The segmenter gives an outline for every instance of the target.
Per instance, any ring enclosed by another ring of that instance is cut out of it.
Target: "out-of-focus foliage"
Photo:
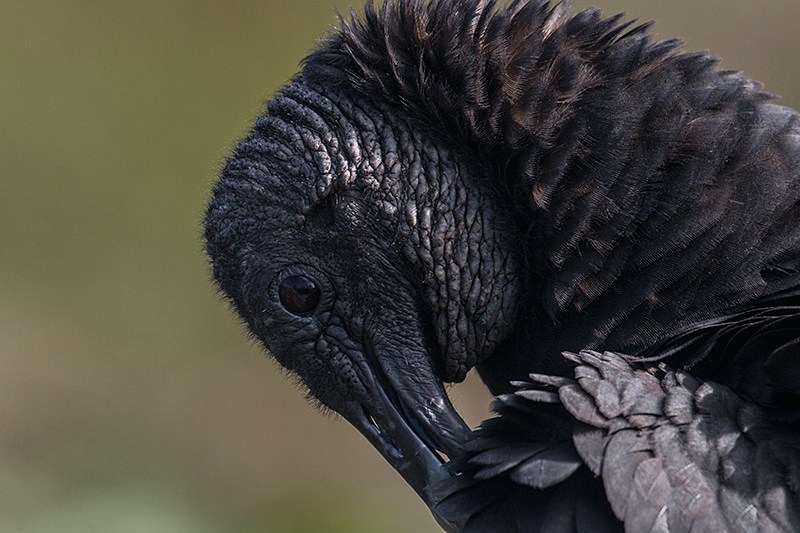
[[[298,62],[335,19],[334,0],[203,2],[168,0],[140,2],[40,1],[10,0],[0,8],[0,429],[0,532],[141,531],[165,532],[238,531],[300,532],[437,531],[425,507],[359,435],[345,423],[320,416],[245,336],[209,283],[198,229],[208,188],[226,152],[260,110],[261,104],[296,71]],[[609,1],[602,4],[606,15],[625,10],[643,20],[658,18],[657,37],[684,37],[690,50],[707,48],[724,58],[723,67],[743,70],[792,107],[800,105],[800,39],[793,25],[800,17],[800,4],[790,1],[741,2],[732,0],[655,2]],[[474,382],[453,391],[472,423],[487,415],[488,399]]]

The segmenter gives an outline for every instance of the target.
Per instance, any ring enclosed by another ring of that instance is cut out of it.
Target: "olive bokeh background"
[[[334,6],[346,13],[350,5],[344,0],[235,0],[228,2],[149,0],[127,2],[7,0],[0,7],[0,532],[433,532],[438,530],[424,505],[357,432],[342,421],[320,415],[305,400],[301,391],[254,345],[211,286],[200,237],[200,223],[209,188],[231,145],[244,133],[267,99],[289,78],[320,35],[336,23]],[[656,38],[684,37],[688,50],[709,49],[723,58],[722,68],[742,70],[782,98],[779,103],[800,108],[800,4],[794,0],[608,1],[601,6],[607,16],[624,10],[643,20],[657,19]],[[488,416],[488,396],[474,377],[451,392],[472,424]],[[576,0],[574,11],[590,3]]]

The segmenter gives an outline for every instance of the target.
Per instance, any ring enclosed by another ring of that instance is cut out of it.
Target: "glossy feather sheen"
[[[450,530],[514,532],[796,531],[800,529],[800,122],[797,112],[770,103],[758,84],[737,73],[716,71],[713,55],[683,52],[677,40],[651,42],[647,28],[589,9],[571,16],[566,6],[538,0],[518,0],[505,7],[478,0],[397,0],[344,20],[308,58],[298,76],[277,96],[226,165],[206,216],[206,240],[216,279],[253,331],[283,365],[295,372],[319,402],[348,416],[354,405],[369,406],[376,387],[403,381],[406,402],[398,407],[419,431],[440,431],[437,420],[450,404],[437,402],[438,415],[419,397],[419,413],[404,412],[418,383],[442,393],[441,382],[459,380],[474,366],[495,395],[496,418],[485,421],[469,441],[450,448],[449,477],[417,489]],[[282,315],[263,290],[281,276],[308,276],[320,289],[320,301],[305,321]]]

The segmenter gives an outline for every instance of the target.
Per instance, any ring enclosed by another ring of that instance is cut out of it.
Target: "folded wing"
[[[465,522],[464,531],[626,531],[631,532],[800,531],[800,438],[797,361],[800,356],[800,315],[795,308],[774,308],[710,323],[661,346],[665,360],[691,362],[691,354],[702,355],[689,370],[672,370],[653,353],[650,362],[635,361],[623,355],[588,351],[564,356],[575,365],[573,378],[531,374],[531,381],[515,382],[516,392],[498,397],[493,407],[499,416],[485,422],[477,432],[469,456],[453,462],[451,468],[458,473],[438,509]]]

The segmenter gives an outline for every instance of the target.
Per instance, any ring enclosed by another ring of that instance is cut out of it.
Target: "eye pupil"
[[[281,303],[285,309],[293,314],[301,316],[308,316],[313,313],[320,301],[320,291],[314,282],[305,276],[296,275],[285,278],[279,287],[279,295]]]

